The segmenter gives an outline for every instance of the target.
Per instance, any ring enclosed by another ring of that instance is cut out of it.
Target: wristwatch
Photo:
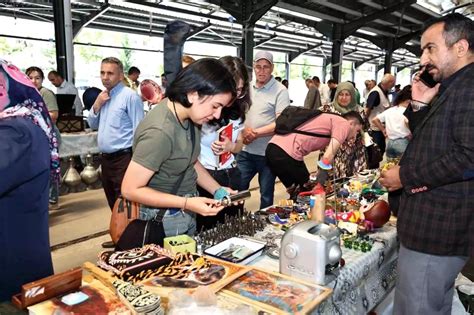
[[[410,103],[411,106],[414,112],[418,111],[427,106],[429,106],[429,104],[422,102],[414,100],[413,99]]]

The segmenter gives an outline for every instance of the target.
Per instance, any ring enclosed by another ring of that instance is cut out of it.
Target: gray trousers
[[[396,284],[394,304],[394,315],[435,315],[439,314],[447,315],[451,315],[452,302],[454,291],[454,282],[456,277],[468,260],[468,257],[460,256],[442,256],[432,255],[414,251],[400,245],[397,270],[398,276]]]

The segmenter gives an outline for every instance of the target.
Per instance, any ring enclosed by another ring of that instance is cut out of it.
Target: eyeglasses
[[[271,67],[270,65],[262,65],[264,66],[259,65],[255,65],[254,68],[256,71],[260,71],[265,70],[263,71],[268,71],[272,68]]]

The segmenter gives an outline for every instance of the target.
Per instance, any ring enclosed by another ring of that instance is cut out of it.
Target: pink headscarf
[[[46,106],[41,96],[29,78],[15,66],[1,59],[0,60],[0,119],[4,119],[10,117],[24,117],[29,119],[43,130],[48,138],[51,155],[51,178],[55,180],[59,180],[60,174],[57,136],[54,130],[50,116]]]

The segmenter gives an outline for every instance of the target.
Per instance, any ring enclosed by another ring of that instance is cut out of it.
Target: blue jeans
[[[196,218],[195,213],[189,211],[171,210],[167,210],[163,218],[163,225],[166,237],[179,235],[186,234],[190,236],[194,236],[196,229]],[[155,208],[151,208],[141,205],[139,219],[144,220],[152,220],[160,210]]]
[[[399,138],[393,140],[389,139],[387,140],[386,153],[387,158],[397,158],[401,157],[405,150],[409,142],[409,140],[405,138]]]
[[[196,213],[189,211],[182,211],[178,209],[167,209],[163,218],[163,224],[166,237],[179,235],[186,234],[190,236],[194,236],[196,229]],[[139,219],[144,220],[153,220],[160,210],[161,209],[141,205],[140,210]],[[193,194],[187,194],[183,197],[193,197],[198,196],[198,192]]]
[[[258,179],[260,188],[261,199],[260,200],[260,209],[268,207],[274,204],[274,189],[276,176],[271,171],[267,164],[265,156],[256,155],[241,151],[237,156],[237,166],[241,173],[241,189],[245,190],[249,188],[250,182],[257,173],[259,175]]]
[[[57,204],[59,201],[59,189],[60,185],[59,181],[56,181],[51,178],[50,180],[49,195],[49,203],[52,204]]]

